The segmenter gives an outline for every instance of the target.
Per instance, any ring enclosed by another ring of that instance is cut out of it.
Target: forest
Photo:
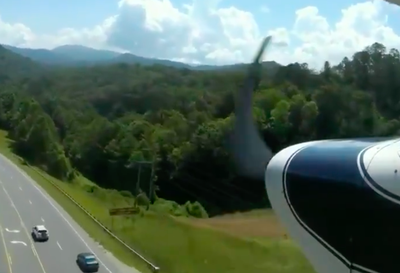
[[[143,195],[151,202],[161,197],[184,205],[188,200],[200,207],[191,214],[196,217],[212,216],[234,211],[241,211],[269,206],[263,181],[252,181],[237,175],[226,142],[233,124],[235,95],[242,83],[246,72],[243,68],[235,70],[196,71],[159,65],[146,66],[126,63],[85,67],[48,67],[14,53],[0,46],[0,128],[8,131],[14,142],[13,150],[26,160],[67,183],[72,183],[77,176],[84,175],[101,187],[119,190],[122,194]],[[296,63],[272,69],[264,68],[259,88],[255,92],[253,113],[260,131],[275,152],[291,144],[315,139],[389,136],[397,134],[400,128],[400,55],[398,50],[385,48],[382,44],[376,43],[351,56],[345,57],[338,65],[325,62],[322,71],[313,70],[305,63]]]

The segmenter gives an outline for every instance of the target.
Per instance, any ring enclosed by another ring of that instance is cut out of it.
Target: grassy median
[[[10,150],[6,132],[0,130],[0,152],[11,160],[22,169],[53,197],[87,233],[120,260],[130,266],[134,266],[143,273],[150,271],[136,256],[132,254],[106,233],[56,188],[49,181],[53,182],[65,191],[90,212],[106,226],[113,230],[113,233],[161,267],[161,272],[170,273],[255,273],[262,272],[287,273],[291,272],[302,273],[310,273],[314,272],[308,262],[294,244],[289,240],[281,238],[270,238],[266,237],[248,238],[248,236],[240,236],[190,223],[190,219],[186,221],[178,220],[168,215],[153,211],[146,212],[132,217],[119,217],[112,220],[108,214],[108,208],[132,205],[134,199],[121,195],[118,191],[100,189],[83,177],[79,177],[73,184],[60,181],[48,175],[39,169],[24,165],[22,160]]]

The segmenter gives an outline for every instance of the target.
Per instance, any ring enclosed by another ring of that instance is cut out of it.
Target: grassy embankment
[[[170,273],[259,273],[271,272],[278,273],[313,273],[312,268],[297,247],[289,240],[284,238],[282,230],[271,212],[260,211],[251,213],[207,219],[193,219],[183,218],[177,219],[159,212],[168,208],[155,207],[149,212],[133,217],[120,217],[114,219],[112,231],[128,244],[141,251],[144,256],[148,257],[161,267],[161,272]],[[108,208],[133,205],[132,198],[122,196],[116,191],[96,189],[95,193],[90,193],[86,190],[93,187],[93,183],[82,177],[77,178],[74,183],[68,183],[62,182],[48,175],[41,170],[24,165],[22,160],[10,150],[6,132],[0,130],[0,152],[11,160],[28,174],[58,202],[89,234],[93,238],[123,262],[138,269],[143,273],[150,272],[144,264],[100,228],[47,180],[50,179],[70,195],[105,225],[111,228],[112,222],[108,214]]]

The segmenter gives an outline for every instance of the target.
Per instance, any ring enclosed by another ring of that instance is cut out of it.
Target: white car
[[[43,225],[38,225],[32,228],[32,236],[35,241],[47,241],[49,238],[49,233],[45,226]]]

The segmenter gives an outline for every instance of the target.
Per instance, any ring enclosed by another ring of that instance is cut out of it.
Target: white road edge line
[[[49,203],[58,213],[70,227],[88,249],[90,251],[95,255],[98,260],[109,273],[113,273],[112,272],[96,254],[92,249],[80,235],[78,232],[72,225],[52,202],[49,197],[46,196],[41,189],[37,186],[36,187],[36,182],[25,173],[22,171],[7,158],[4,156],[0,154],[1,157],[6,160],[9,165],[10,165],[26,178],[30,182],[32,186],[36,188],[41,194]]]
[[[32,205],[32,204],[31,200],[28,200],[31,205]]]
[[[46,221],[42,218],[41,217],[42,222],[44,222]]]
[[[7,191],[4,186],[2,186],[3,190],[10,201],[19,219],[22,226],[25,231],[29,241],[34,255],[36,256],[43,273],[47,273],[46,272],[35,247],[33,241],[32,237],[29,236],[29,233],[23,220],[11,197]]]
[[[22,188],[20,187],[19,188],[22,192]]]
[[[61,251],[62,249],[62,248],[58,241],[57,240],[57,244],[60,249]]]

